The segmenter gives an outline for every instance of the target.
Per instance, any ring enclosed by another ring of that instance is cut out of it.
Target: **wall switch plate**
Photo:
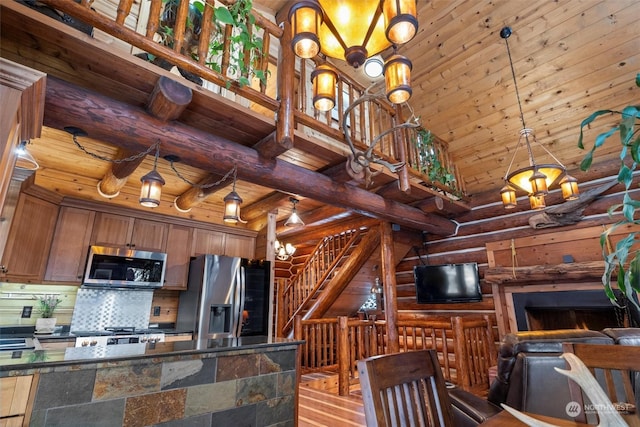
[[[30,318],[32,313],[33,307],[31,306],[23,306],[21,316],[21,318]]]
[[[159,306],[154,306],[153,309],[153,316],[160,316],[161,307]]]

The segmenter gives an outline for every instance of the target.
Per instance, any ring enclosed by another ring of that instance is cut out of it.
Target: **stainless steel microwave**
[[[166,253],[152,252],[113,247],[91,246],[89,252],[88,258],[82,285],[92,287],[131,288],[158,288],[163,286],[166,267]]]

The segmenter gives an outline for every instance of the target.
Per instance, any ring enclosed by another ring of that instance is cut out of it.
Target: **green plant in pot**
[[[57,320],[53,315],[56,308],[63,301],[55,294],[43,294],[35,297],[38,303],[36,309],[40,314],[40,318],[36,319],[36,332],[43,333],[49,333],[53,332]]]
[[[606,109],[597,111],[582,121],[578,144],[579,148],[584,149],[583,140],[583,134],[584,128],[593,122],[597,117],[615,115],[620,117],[619,122],[609,130],[598,135],[592,147],[583,160],[580,167],[584,171],[588,170],[592,163],[595,151],[603,145],[612,135],[619,134],[621,146],[619,155],[621,162],[617,180],[625,186],[622,203],[613,205],[608,210],[609,215],[621,212],[622,218],[610,227],[601,235],[600,239],[605,265],[605,269],[602,279],[606,294],[614,304],[619,305],[612,288],[613,274],[617,274],[616,284],[628,300],[640,309],[634,294],[640,291],[640,251],[638,247],[640,232],[631,232],[626,236],[616,243],[615,247],[610,247],[609,236],[617,227],[628,225],[640,226],[640,219],[635,218],[636,210],[640,208],[640,200],[635,198],[632,190],[633,176],[640,162],[640,105],[630,105],[619,111]],[[640,73],[636,75],[635,83],[640,89]]]

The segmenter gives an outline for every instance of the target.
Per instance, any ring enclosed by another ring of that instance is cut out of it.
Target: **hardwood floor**
[[[359,386],[353,386],[350,396],[339,396],[335,390],[326,390],[321,387],[314,386],[313,381],[305,381],[304,376],[299,389],[298,427],[316,427],[320,426],[335,427],[343,427],[366,426],[364,411]]]

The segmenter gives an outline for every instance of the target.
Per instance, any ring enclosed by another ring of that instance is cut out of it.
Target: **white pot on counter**
[[[53,333],[57,320],[54,316],[50,318],[36,318],[35,332],[42,334],[47,334]]]

